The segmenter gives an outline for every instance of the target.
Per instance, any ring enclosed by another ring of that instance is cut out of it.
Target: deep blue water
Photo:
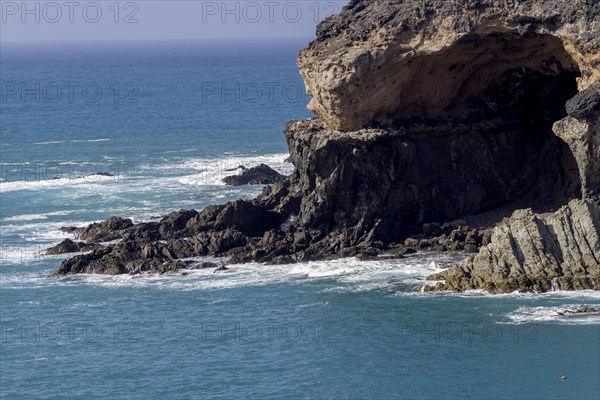
[[[89,223],[115,214],[141,221],[182,208],[195,208],[259,194],[261,187],[237,188],[223,186],[219,180],[233,167],[263,162],[289,172],[283,128],[287,120],[311,117],[294,60],[302,42],[188,43],[109,44],[2,47],[0,57],[1,98],[0,123],[2,175],[0,183],[0,236],[2,243],[0,278],[0,397],[8,399],[57,398],[258,398],[597,399],[600,394],[600,321],[599,317],[556,318],[556,311],[581,305],[600,306],[598,292],[582,292],[492,296],[477,292],[462,294],[422,294],[415,291],[427,275],[461,259],[461,255],[419,254],[406,260],[367,262],[350,259],[280,266],[238,265],[223,275],[201,270],[184,275],[128,277],[81,276],[58,279],[46,279],[63,258],[40,255],[42,250],[66,237],[57,230],[60,226]],[[111,172],[114,177],[89,176],[95,172]]]

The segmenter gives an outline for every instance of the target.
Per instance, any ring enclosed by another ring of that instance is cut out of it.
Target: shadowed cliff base
[[[257,199],[207,207],[204,211],[182,210],[167,216],[159,222],[134,225],[126,220],[114,219],[85,228],[70,228],[77,238],[91,245],[118,238],[122,241],[64,261],[55,274],[168,272],[190,267],[190,257],[209,256],[227,257],[230,262],[284,263],[349,256],[365,258],[399,258],[416,251],[457,251],[480,252],[456,267],[430,278],[443,281],[422,290],[485,289],[496,293],[515,290],[598,289],[600,284],[599,195],[600,191],[599,76],[599,5],[579,0],[570,3],[536,0],[516,2],[493,0],[447,2],[434,0],[420,2],[368,1],[353,1],[341,13],[324,21],[318,28],[317,39],[301,52],[298,63],[312,100],[309,106],[319,118],[288,123],[285,132],[295,173],[265,190]]]
[[[376,111],[367,125],[390,131],[413,132],[414,138],[423,143],[416,155],[418,159],[410,168],[420,174],[407,181],[419,187],[420,195],[433,190],[439,202],[426,200],[423,205],[406,211],[418,217],[417,223],[448,220],[460,216],[474,215],[504,206],[505,210],[531,207],[536,211],[556,210],[570,200],[581,196],[581,187],[577,163],[568,145],[554,134],[551,126],[567,116],[565,104],[578,92],[576,79],[580,76],[580,69],[555,36],[530,34],[525,36],[508,33],[490,33],[484,36],[474,34],[463,37],[457,43],[434,54],[396,62],[391,58],[390,63],[377,68],[378,73],[368,77],[384,90],[376,95],[385,100],[384,108]]]

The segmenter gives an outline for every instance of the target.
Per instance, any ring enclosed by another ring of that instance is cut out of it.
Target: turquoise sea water
[[[378,262],[349,259],[281,266],[250,264],[232,266],[230,272],[194,271],[187,275],[47,278],[63,258],[43,256],[40,251],[66,237],[57,228],[67,225],[80,225],[119,214],[141,222],[180,208],[195,208],[259,194],[261,187],[226,188],[219,180],[233,167],[264,162],[285,172],[290,170],[282,129],[288,120],[311,117],[294,58],[302,42],[193,43],[164,43],[2,47],[1,54],[1,126],[0,237],[2,244],[0,279],[0,397],[8,399],[58,398],[268,398],[597,399],[600,394],[600,317],[558,318],[555,312],[584,305],[600,306],[599,292],[561,292],[491,296],[477,292],[462,294],[427,294],[414,292],[427,275],[460,260],[462,255],[419,254],[405,260]],[[89,175],[105,171],[115,176]]]

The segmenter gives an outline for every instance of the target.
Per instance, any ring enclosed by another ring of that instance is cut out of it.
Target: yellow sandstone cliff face
[[[432,278],[445,278],[446,282],[430,288],[457,290],[483,288],[498,292],[516,290],[549,290],[553,278],[564,289],[599,288],[600,243],[598,239],[600,182],[600,2],[584,0],[470,0],[372,1],[354,0],[338,15],[330,17],[319,25],[316,39],[299,54],[298,63],[307,91],[313,97],[308,108],[316,113],[329,135],[355,137],[352,133],[369,127],[391,132],[416,126],[437,126],[424,134],[443,136],[438,127],[477,126],[478,135],[485,125],[496,141],[492,150],[508,151],[515,138],[497,139],[515,129],[540,144],[540,153],[548,148],[552,135],[567,145],[571,154],[562,158],[561,181],[572,169],[567,159],[574,159],[581,191],[568,204],[552,213],[539,216],[531,211],[518,211],[494,230],[491,244],[483,247],[480,254],[465,261],[463,265]],[[488,164],[480,162],[475,165],[482,173],[494,174],[502,162],[497,160]],[[447,168],[454,168],[468,161],[452,155]],[[551,185],[556,174],[538,176],[536,180]],[[501,178],[499,185],[509,187],[513,181]],[[535,169],[545,168],[543,159],[535,165]],[[527,201],[521,201],[521,208],[528,207]],[[465,196],[472,190],[467,185]],[[482,144],[482,151],[491,150]]]
[[[549,76],[575,72],[578,91],[597,102],[600,95],[600,3],[591,1],[533,0],[524,1],[508,0],[457,1],[435,0],[411,1],[382,1],[353,1],[341,14],[331,17],[319,26],[317,39],[301,52],[298,63],[307,91],[312,97],[309,106],[329,129],[343,131],[358,130],[376,122],[384,123],[402,118],[425,117],[440,119],[465,119],[473,112],[468,100],[483,91],[509,71],[518,68],[527,68]],[[565,119],[556,125],[554,131],[570,145],[580,168],[584,192],[599,186],[600,172],[596,145],[583,150],[587,143],[599,144],[598,121],[600,113],[596,104],[594,112]],[[574,104],[570,114],[577,114],[577,107],[594,107],[590,100],[587,104]]]
[[[566,2],[561,0],[504,0],[458,1],[436,0],[406,1],[379,0],[375,1],[354,1],[341,13],[322,22],[317,31],[318,38],[302,51],[297,61],[308,92],[313,98],[309,106],[330,129],[346,131],[361,129],[372,120],[423,113],[443,115],[447,105],[455,106],[469,94],[482,89],[505,71],[517,66],[528,67],[548,73],[558,73],[557,62],[566,70],[579,71],[578,85],[580,92],[600,81],[600,12],[598,2],[579,0]]]

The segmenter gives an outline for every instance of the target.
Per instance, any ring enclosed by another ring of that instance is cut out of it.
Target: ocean
[[[597,399],[600,395],[600,317],[594,316],[559,318],[557,312],[586,305],[600,307],[600,293],[589,291],[491,295],[482,292],[452,293],[418,293],[425,277],[463,259],[464,254],[417,254],[402,260],[362,261],[351,259],[272,266],[255,264],[232,265],[223,275],[204,270],[161,276],[82,276],[47,278],[66,256],[44,256],[43,250],[69,236],[58,230],[63,226],[80,226],[118,214],[140,223],[183,208],[201,209],[205,206],[258,195],[263,187],[229,187],[220,181],[237,167],[265,163],[286,174],[291,172],[283,130],[286,121],[314,116],[306,108],[308,97],[294,61],[305,40],[252,42],[162,42],[31,45],[4,45],[0,51],[1,106],[0,257],[0,397],[4,399],[189,399],[193,398],[470,399]]]

